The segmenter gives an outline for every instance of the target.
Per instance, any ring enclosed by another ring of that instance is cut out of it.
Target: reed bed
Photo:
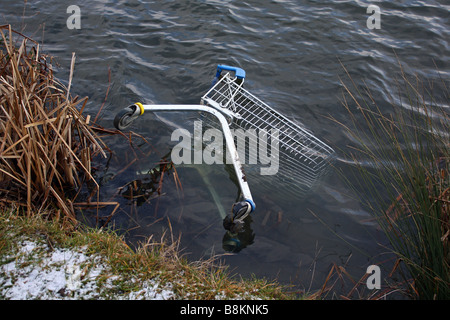
[[[0,26],[0,201],[0,205],[6,207],[17,206],[25,210],[29,217],[37,212],[46,211],[56,216],[75,221],[73,203],[84,185],[94,192],[98,190],[98,186],[92,175],[91,160],[96,154],[102,154],[106,157],[104,150],[105,146],[99,138],[90,123],[90,116],[84,117],[82,113],[88,98],[72,97],[70,93],[75,58],[73,54],[68,87],[54,77],[51,58],[40,52],[39,44],[26,36],[13,30],[10,25]]]
[[[448,107],[449,97],[447,80],[440,78],[435,82],[422,80],[417,76],[408,75],[399,61],[400,72],[397,84],[400,98],[392,100],[392,104],[380,106],[368,87],[356,84],[344,66],[348,81],[341,81],[344,89],[343,104],[351,121],[349,125],[341,124],[353,142],[344,152],[357,168],[354,176],[349,178],[349,172],[342,173],[367,207],[373,213],[390,242],[391,248],[398,258],[393,268],[404,276],[404,289],[410,297],[417,299],[450,299],[450,248],[449,244],[450,224],[450,120]],[[365,189],[366,199],[360,191]]]

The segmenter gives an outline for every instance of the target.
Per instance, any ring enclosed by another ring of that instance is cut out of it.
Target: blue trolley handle
[[[217,67],[217,71],[214,79],[212,83],[212,86],[214,86],[218,80],[223,70],[224,71],[231,71],[235,73],[236,78],[242,81],[245,77],[245,70],[242,69],[242,68],[225,65],[218,65]]]
[[[242,69],[238,67],[236,67],[225,65],[219,65],[217,66],[217,70],[216,77],[218,78],[223,70],[229,71],[233,71],[238,79],[244,79],[245,77],[245,71]]]

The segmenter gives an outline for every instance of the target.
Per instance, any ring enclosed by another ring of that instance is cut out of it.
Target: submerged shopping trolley
[[[272,152],[270,156],[278,163],[276,172],[266,173],[271,179],[276,179],[282,189],[299,195],[310,189],[325,171],[334,153],[333,149],[317,138],[312,133],[293,121],[282,115],[243,88],[245,73],[244,69],[219,64],[212,86],[201,99],[201,104],[195,105],[144,105],[137,102],[118,113],[114,120],[115,127],[122,130],[129,126],[132,122],[146,111],[158,112],[163,111],[199,111],[213,115],[219,122],[224,135],[229,159],[231,159],[241,192],[241,199],[233,205],[230,214],[224,221],[225,228],[239,228],[243,223],[243,219],[256,209],[249,186],[245,170],[241,161],[247,158],[249,163],[256,163],[255,155],[250,153],[239,154],[234,141],[234,130],[238,129],[245,130],[249,143],[257,143],[262,134],[271,134],[271,149],[276,151],[275,158]]]

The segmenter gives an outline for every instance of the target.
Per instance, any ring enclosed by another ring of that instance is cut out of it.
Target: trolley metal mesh
[[[258,141],[258,133],[262,130],[268,133],[274,133],[273,129],[277,129],[279,134],[277,141],[279,153],[279,168],[277,173],[269,178],[281,184],[285,191],[293,191],[298,196],[307,192],[326,171],[334,154],[334,150],[316,137],[312,133],[293,121],[282,115],[242,87],[243,81],[238,81],[227,72],[219,80],[201,99],[201,104],[211,106],[221,111],[231,118],[230,128],[245,130],[250,143]],[[254,154],[247,150],[245,156],[240,159],[245,164],[258,164]]]

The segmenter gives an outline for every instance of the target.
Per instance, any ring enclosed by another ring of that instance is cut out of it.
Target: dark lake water
[[[42,50],[55,56],[57,76],[64,81],[68,79],[72,52],[76,52],[76,63],[71,93],[89,98],[85,113],[95,116],[104,101],[109,86],[109,92],[98,123],[111,130],[116,113],[129,104],[139,101],[149,104],[197,104],[210,85],[218,63],[239,66],[247,72],[245,85],[248,90],[278,111],[301,122],[306,128],[337,151],[336,167],[348,173],[355,171],[354,163],[341,161],[341,151],[350,141],[343,128],[328,118],[333,117],[345,125],[349,120],[340,100],[342,88],[339,78],[345,78],[344,65],[356,84],[368,84],[381,109],[387,107],[399,91],[395,81],[399,74],[398,57],[408,74],[416,74],[424,80],[436,81],[440,78],[449,79],[449,3],[445,1],[202,1],[19,1],[3,0],[0,9],[0,24],[9,24],[42,43]],[[257,207],[251,219],[248,232],[242,236],[242,251],[231,254],[222,248],[226,235],[220,214],[220,206],[228,210],[239,192],[225,165],[180,166],[176,168],[183,190],[177,190],[173,172],[164,176],[161,197],[151,193],[149,176],[139,174],[150,169],[175,145],[169,137],[175,128],[185,128],[192,131],[195,115],[178,112],[167,114],[146,114],[129,128],[149,141],[134,136],[134,149],[123,136],[104,137],[113,152],[107,160],[98,159],[96,176],[101,185],[101,201],[119,201],[121,205],[109,223],[124,234],[131,243],[136,243],[151,235],[158,240],[168,228],[176,239],[181,234],[181,246],[189,259],[208,258],[213,254],[220,255],[233,273],[248,276],[253,274],[314,291],[320,288],[333,265],[341,266],[356,279],[361,279],[370,264],[382,264],[392,258],[384,246],[388,242],[354,192],[334,170],[330,170],[306,197],[285,194],[278,185],[269,185],[263,176],[255,177],[249,182]],[[68,5],[78,5],[81,16],[81,29],[70,29],[66,26]],[[140,180],[149,198],[127,199],[126,194],[131,182]],[[381,9],[379,29],[369,29],[367,7],[374,3]],[[90,224],[96,224],[97,212],[85,211],[80,217]],[[113,207],[107,207],[97,214],[106,217]],[[220,204],[215,202],[211,190],[217,193]]]

